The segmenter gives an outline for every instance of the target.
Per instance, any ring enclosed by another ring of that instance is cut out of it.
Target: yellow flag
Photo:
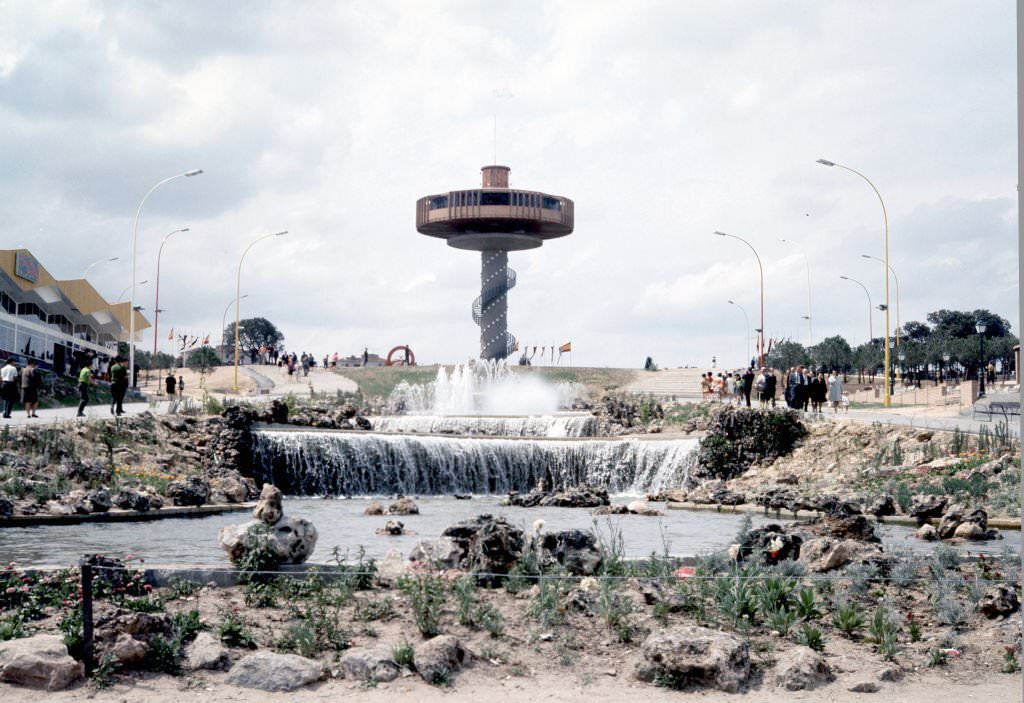
[[[201,345],[205,346],[209,345],[209,335],[208,335],[204,337],[204,339]]]
[[[169,341],[173,341],[174,337],[174,332],[173,328],[171,328],[168,335],[168,339]]]
[[[572,348],[571,346],[571,342],[567,342],[559,347],[559,351],[560,353],[564,353],[571,352]]]

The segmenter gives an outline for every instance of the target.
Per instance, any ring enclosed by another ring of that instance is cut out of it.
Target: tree
[[[774,368],[785,370],[797,365],[807,365],[809,362],[809,357],[806,349],[801,343],[786,339],[776,343],[773,347],[767,358],[767,365]]]
[[[200,386],[204,386],[205,378],[211,369],[220,365],[220,360],[214,350],[207,346],[203,346],[196,349],[185,352],[185,358],[188,368],[195,372],[200,374]]]
[[[809,350],[816,364],[827,370],[834,369],[846,373],[852,368],[853,360],[853,352],[848,342],[842,336],[838,335],[824,339]]]
[[[932,330],[924,323],[916,321],[910,321],[902,325],[903,333],[903,337],[918,342],[924,342],[932,334]]]
[[[985,338],[1003,337],[1008,334],[1011,326],[1008,320],[985,309],[979,309],[972,312],[960,311],[952,311],[943,309],[928,314],[927,319],[933,326],[933,332],[946,335],[954,339],[962,339],[977,336],[976,325],[980,321],[986,324]]]
[[[240,351],[248,355],[257,352],[261,346],[266,347],[273,345],[279,350],[283,349],[284,336],[273,323],[262,317],[241,320],[239,324],[240,329],[239,340]],[[232,348],[235,342],[235,324],[229,324],[224,331],[224,342],[226,347]]]

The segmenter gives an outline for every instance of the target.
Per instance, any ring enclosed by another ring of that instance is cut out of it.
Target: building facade
[[[41,367],[61,373],[70,373],[96,360],[104,361],[116,354],[118,342],[128,341],[130,321],[129,302],[109,302],[85,279],[56,280],[27,249],[0,250],[0,357],[13,357],[22,365],[31,357]],[[145,317],[136,311],[135,326],[137,333],[150,326]]]

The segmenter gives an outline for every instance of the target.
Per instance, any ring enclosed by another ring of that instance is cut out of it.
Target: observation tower
[[[416,227],[421,234],[445,239],[450,247],[481,252],[481,293],[472,306],[472,318],[480,328],[480,358],[502,360],[516,350],[516,339],[507,330],[507,291],[516,285],[516,272],[508,267],[508,252],[537,248],[547,240],[565,236],[573,232],[574,202],[566,197],[526,190],[510,189],[508,183],[510,167],[499,165],[482,166],[482,188],[451,191],[419,198],[416,209]]]

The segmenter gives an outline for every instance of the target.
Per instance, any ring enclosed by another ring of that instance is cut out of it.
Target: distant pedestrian
[[[39,389],[42,384],[42,379],[37,369],[35,359],[30,359],[26,368],[22,371],[21,380],[21,388],[22,402],[24,403],[27,417],[32,418],[37,418],[36,410],[38,409],[38,397]]]
[[[19,372],[17,367],[13,358],[8,358],[5,364],[0,370],[0,395],[3,401],[3,418],[9,419],[15,403],[17,402],[19,393],[18,378]]]
[[[164,380],[165,386],[165,392],[168,397],[171,398],[175,397],[177,382],[175,376],[171,370],[169,370]]]
[[[84,366],[79,373],[78,378],[78,389],[80,398],[80,402],[78,406],[77,417],[85,417],[84,410],[89,401],[89,387],[92,382],[92,370],[90,366]]]
[[[128,387],[127,375],[128,371],[122,359],[118,356],[114,361],[109,370],[110,376],[112,401],[111,399],[110,413],[119,416],[124,414],[123,403]]]
[[[753,366],[750,366],[742,376],[743,390],[746,407],[751,407],[750,398],[755,379],[755,375],[753,371]]]
[[[812,377],[809,386],[810,401],[813,412],[820,414],[822,405],[826,400],[828,392],[827,383],[823,374],[819,372],[818,374]]]
[[[179,401],[183,400],[183,394],[185,386],[185,383],[182,375],[179,375],[177,382],[177,398]]]
[[[362,364],[365,368],[368,364],[369,355],[368,352],[368,348],[364,348],[363,357],[363,364]]]
[[[827,380],[828,392],[828,400],[835,414],[837,414],[840,406],[843,400],[843,384],[842,380],[837,374],[834,369]]]
[[[776,399],[777,385],[778,381],[773,368],[769,368],[766,378],[766,391],[767,399],[773,409],[776,407]]]

